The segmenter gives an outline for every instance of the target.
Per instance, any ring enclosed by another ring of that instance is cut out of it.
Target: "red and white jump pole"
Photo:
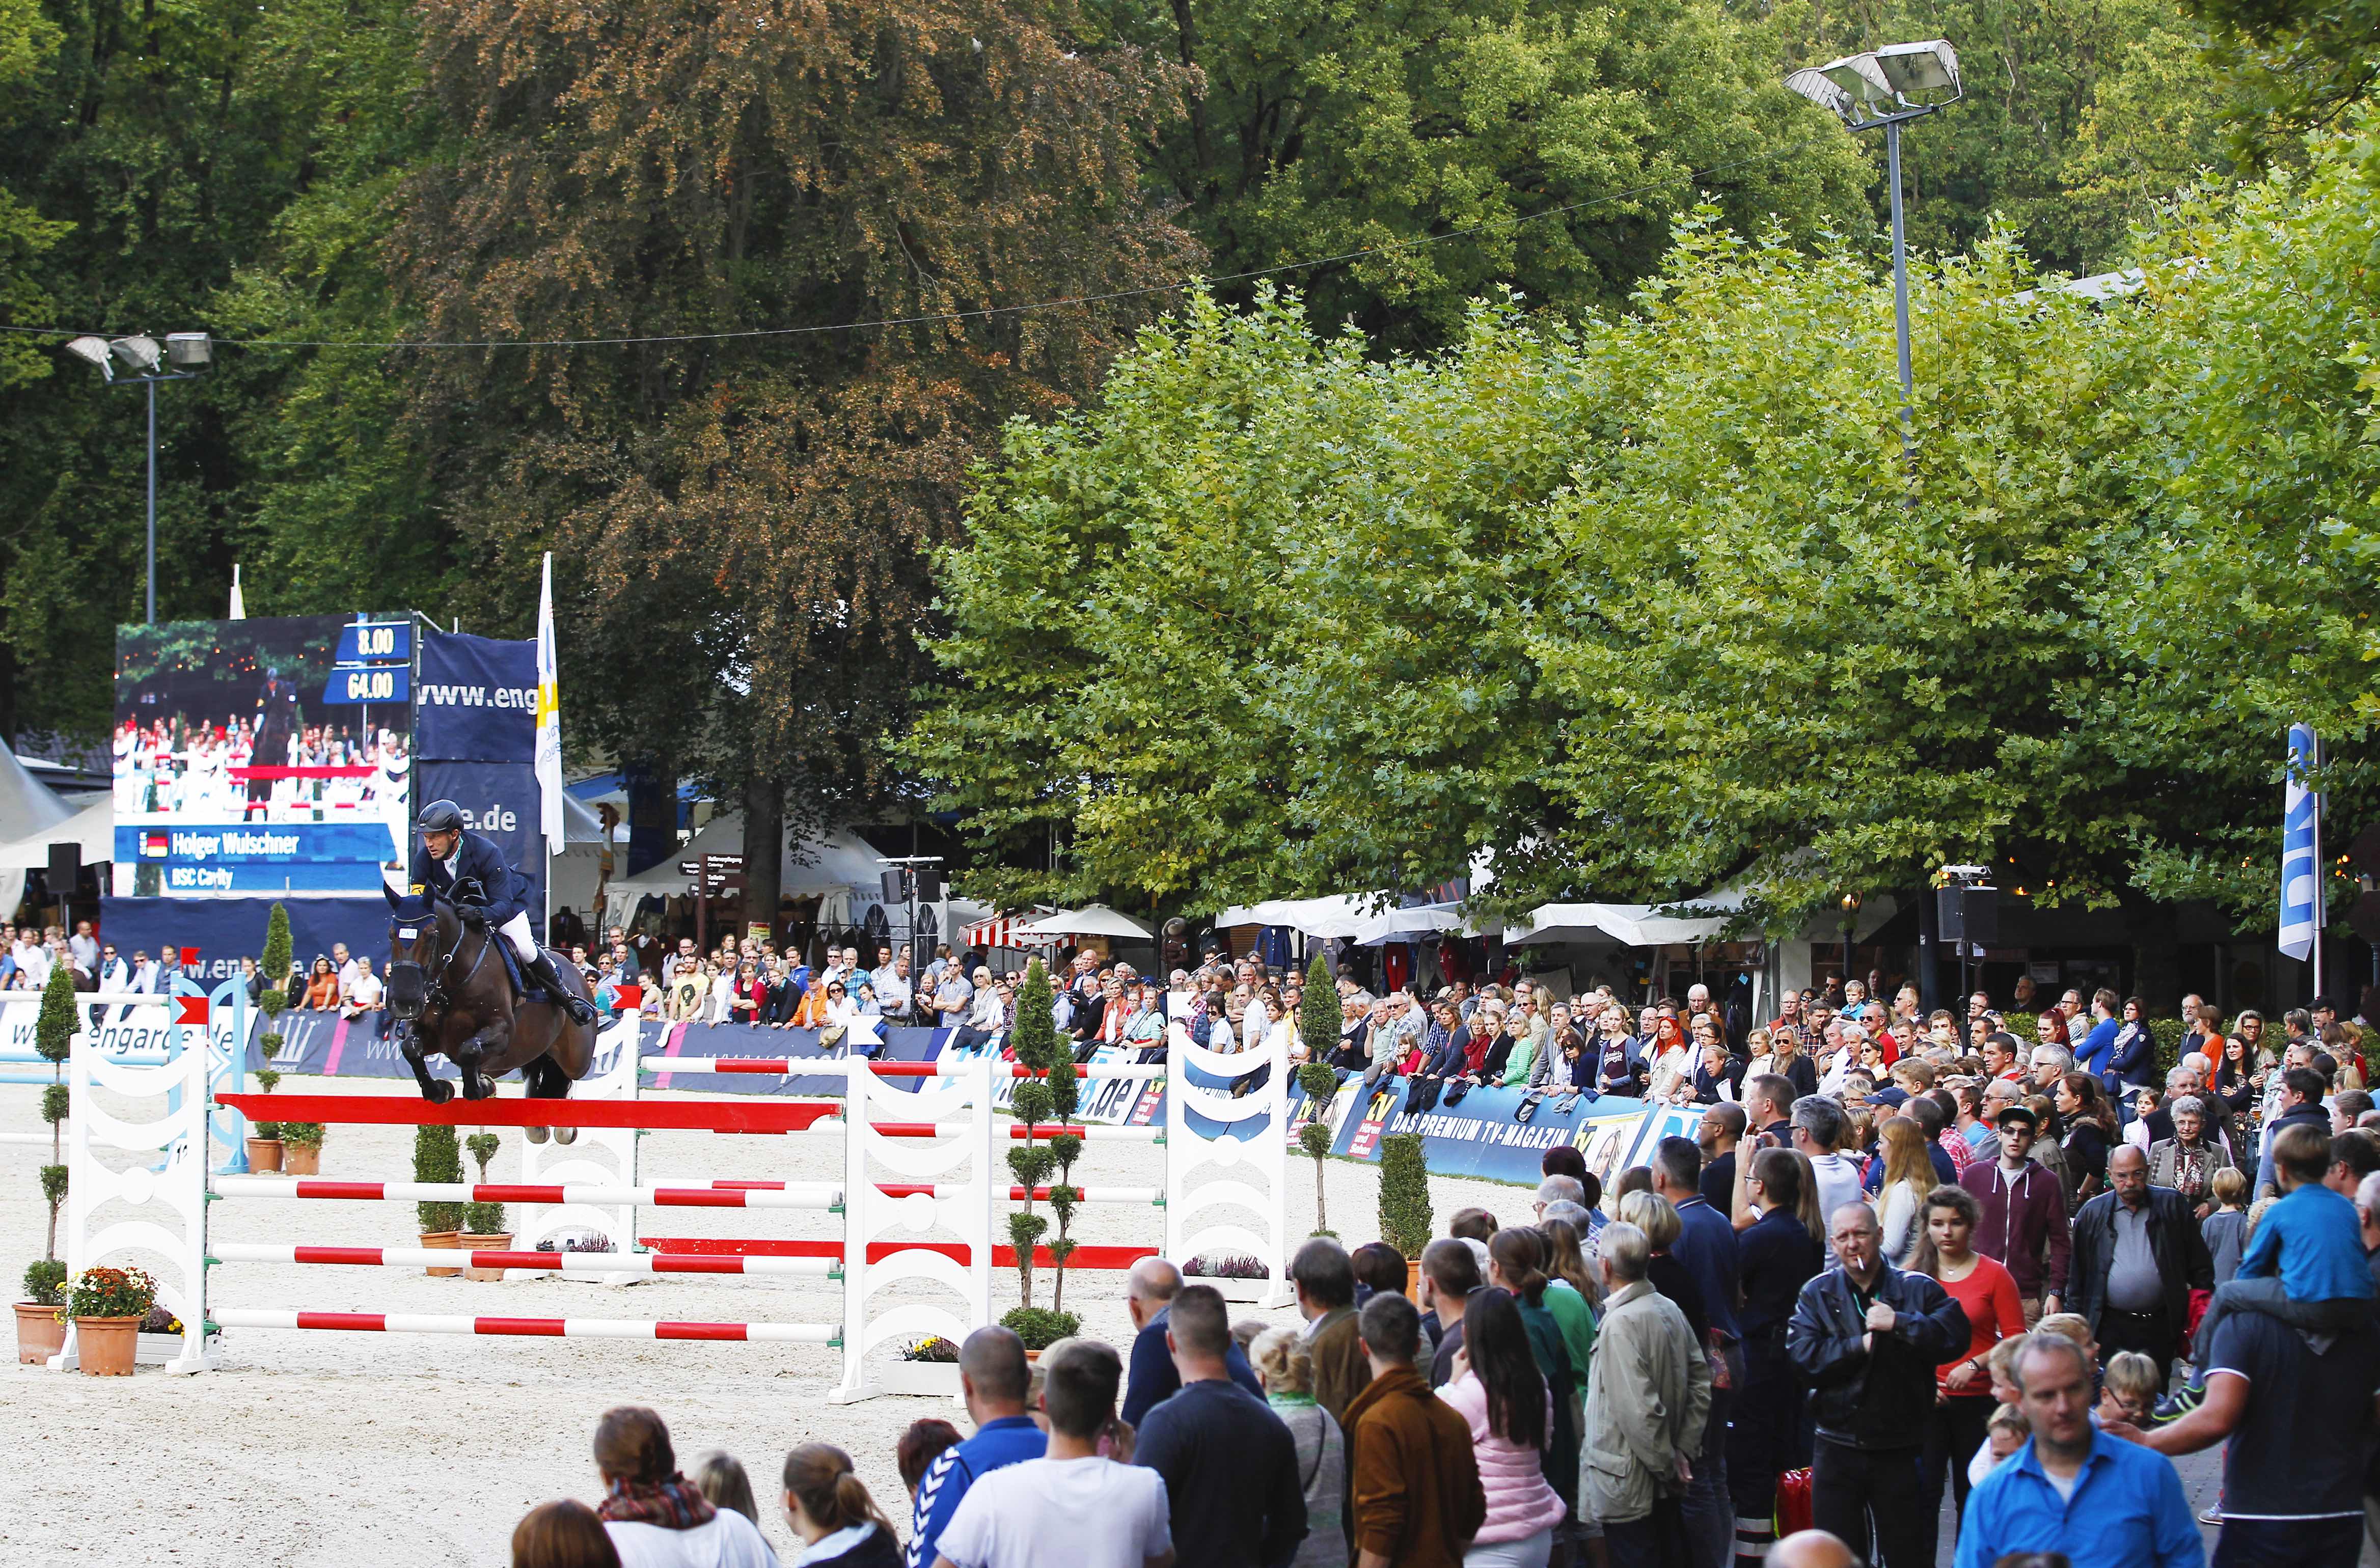
[[[478,1317],[458,1315],[392,1314],[281,1309],[219,1308],[211,1317],[222,1327],[380,1332],[437,1333],[488,1336],[769,1343],[832,1346],[840,1343],[839,1327],[826,1324],[715,1322],[564,1318]],[[457,1256],[450,1252],[443,1255],[449,1263]]]
[[[256,1244],[214,1243],[211,1249],[215,1261],[235,1262],[407,1268],[447,1268],[463,1267],[602,1275],[630,1273],[652,1276],[671,1274],[780,1276],[819,1279],[840,1279],[840,1259],[834,1257],[722,1256],[659,1253],[616,1254],[408,1247],[360,1247],[268,1243]]]

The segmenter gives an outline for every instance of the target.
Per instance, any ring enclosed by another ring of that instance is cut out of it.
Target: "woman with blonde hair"
[[[1884,1162],[1883,1183],[1876,1200],[1881,1234],[1881,1255],[1896,1267],[1906,1266],[1924,1231],[1926,1197],[1939,1183],[1919,1124],[1906,1116],[1897,1116],[1884,1123],[1881,1140]]]
[[[1297,1330],[1275,1326],[1260,1332],[1247,1348],[1248,1359],[1265,1391],[1267,1404],[1290,1430],[1307,1514],[1307,1534],[1291,1561],[1292,1568],[1345,1568],[1347,1550],[1341,1522],[1346,1481],[1344,1433],[1314,1394],[1310,1347]]]

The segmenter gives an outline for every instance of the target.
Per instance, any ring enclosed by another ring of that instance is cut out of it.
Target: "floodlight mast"
[[[1964,93],[1955,50],[1944,40],[1886,46],[1791,72],[1785,86],[1834,113],[1853,131],[1882,128],[1886,138],[1895,292],[1897,367],[1902,393],[1901,416],[1904,462],[1913,462],[1913,387],[1907,292],[1905,225],[1900,168],[1900,126],[1959,103]]]
[[[1963,90],[1956,52],[1947,41],[1933,41],[1888,45],[1790,73],[1784,85],[1832,112],[1852,131],[1882,128],[1886,140],[1893,264],[1897,368],[1901,395],[1900,416],[1907,505],[1914,506],[1913,383],[1906,262],[1905,222],[1900,165],[1900,128],[1908,122],[1937,112],[1961,100]],[[1939,1005],[1938,950],[1940,939],[1936,901],[1929,893],[1919,898],[1919,978],[1923,1007],[1930,1010]]]

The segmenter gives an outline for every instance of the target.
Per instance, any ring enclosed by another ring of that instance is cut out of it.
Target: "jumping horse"
[[[508,977],[498,931],[467,919],[458,906],[436,897],[401,896],[383,887],[391,911],[391,954],[385,984],[395,1039],[427,1101],[443,1104],[453,1098],[453,1087],[430,1075],[427,1053],[443,1054],[459,1068],[465,1100],[487,1099],[496,1094],[495,1077],[520,1067],[529,1099],[562,1099],[589,1069],[594,1054],[595,1026],[572,1024],[563,1009],[542,999],[518,1000]],[[577,966],[556,963],[555,972],[577,995],[591,999]],[[557,1143],[574,1142],[575,1128],[552,1129]],[[548,1128],[525,1128],[531,1142],[545,1142]]]

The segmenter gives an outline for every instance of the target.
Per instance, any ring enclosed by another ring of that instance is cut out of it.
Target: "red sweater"
[[[1971,1359],[1980,1363],[1998,1340],[2026,1333],[2017,1285],[2009,1269],[1987,1256],[1978,1256],[1974,1268],[1963,1279],[1955,1282],[1937,1276],[1937,1281],[1964,1311],[1972,1329],[1971,1342],[1956,1359],[1937,1367],[1937,1386],[1949,1397],[1989,1396],[1993,1389],[1988,1377],[1982,1377],[1963,1390],[1952,1391],[1948,1375]]]

